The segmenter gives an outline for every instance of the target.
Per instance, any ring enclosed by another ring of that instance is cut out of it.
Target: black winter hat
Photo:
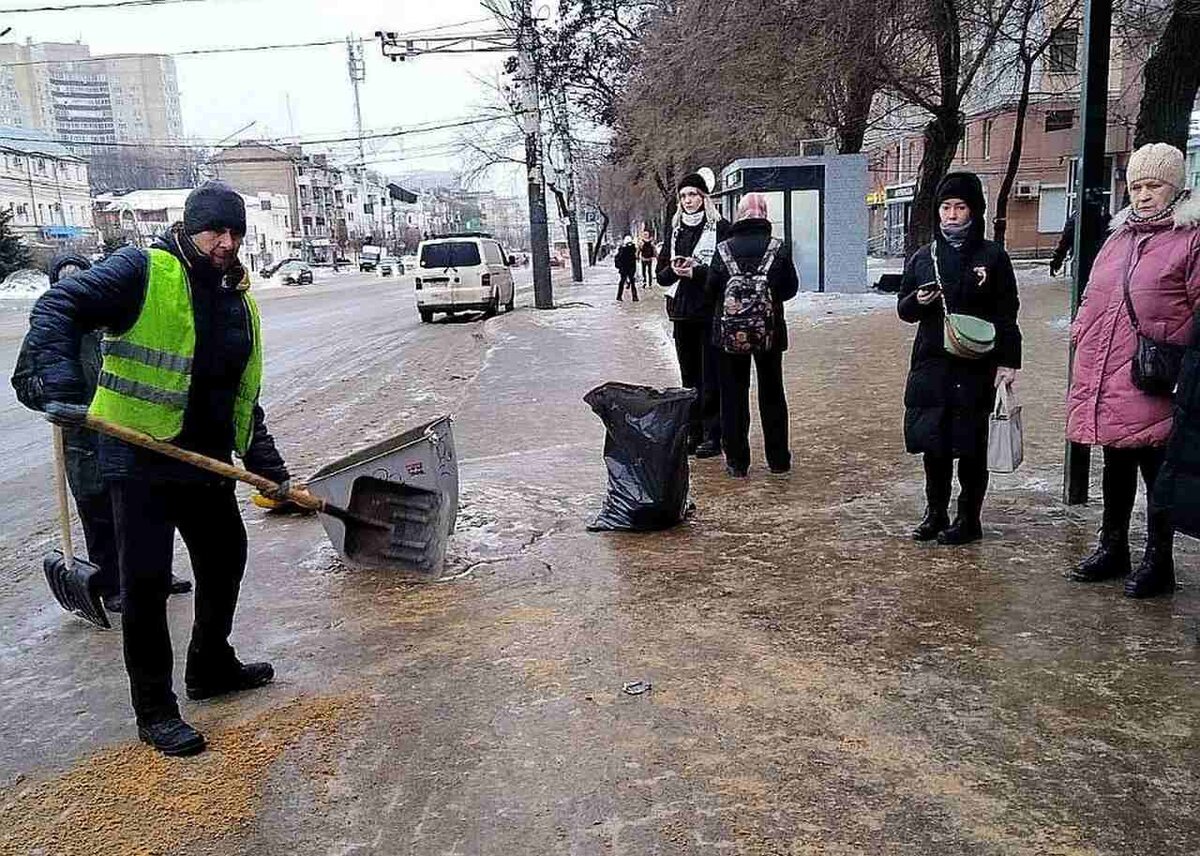
[[[230,185],[222,181],[210,180],[195,188],[186,199],[183,220],[185,234],[193,235],[206,230],[220,231],[228,229],[236,234],[245,236],[246,230],[246,217],[244,200]]]
[[[980,179],[974,174],[966,171],[948,173],[937,186],[935,205],[940,206],[945,199],[955,198],[963,200],[971,210],[973,219],[980,222],[986,212],[986,201]]]
[[[693,188],[698,190],[707,196],[712,192],[704,178],[698,173],[692,173],[684,177],[679,183],[677,188],[677,192],[681,191],[685,188]]]

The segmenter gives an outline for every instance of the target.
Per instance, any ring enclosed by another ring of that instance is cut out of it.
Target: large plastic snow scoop
[[[44,555],[43,570],[51,592],[62,608],[103,629],[110,629],[111,625],[102,603],[98,586],[102,570],[94,564],[74,556],[71,528],[70,508],[65,473],[66,468],[63,429],[57,425],[53,425],[55,483],[59,509],[61,548]]]
[[[363,496],[379,495],[381,481],[392,486],[388,497],[403,496],[410,513],[402,543],[391,550],[389,565],[425,575],[438,575],[443,568],[448,537],[454,531],[458,508],[458,468],[450,416],[442,416],[326,465],[309,479],[307,486],[313,494],[325,500],[367,512],[371,502]],[[370,557],[355,555],[353,535],[336,518],[322,517],[321,521],[333,545],[356,564],[373,565]]]
[[[374,479],[355,496],[350,508],[343,508],[318,497],[303,488],[291,488],[285,497],[297,505],[337,519],[346,530],[345,544],[334,544],[349,559],[376,566],[400,566],[406,551],[411,548],[407,537],[407,528],[414,518],[422,518],[424,510],[398,485]],[[155,439],[141,432],[89,415],[84,424],[89,429],[159,453],[215,474],[247,483],[264,492],[273,493],[280,487],[277,483],[239,467]]]

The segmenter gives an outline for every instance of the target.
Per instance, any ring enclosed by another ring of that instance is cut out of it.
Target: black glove
[[[1054,263],[1052,262],[1050,266],[1049,271],[1051,277],[1055,277],[1058,273],[1061,267],[1061,263]]]
[[[259,492],[264,496],[269,499],[280,502],[288,501],[288,496],[291,486],[290,478],[278,483],[276,490],[270,491],[264,490]]]
[[[45,404],[45,416],[52,423],[65,427],[84,427],[88,413],[88,405],[50,401]]]

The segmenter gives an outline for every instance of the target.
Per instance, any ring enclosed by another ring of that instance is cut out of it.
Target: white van
[[[418,266],[413,273],[417,306],[422,322],[430,322],[435,313],[479,310],[493,315],[503,306],[508,312],[514,308],[515,292],[509,259],[498,242],[490,236],[482,233],[466,233],[439,237],[422,241],[417,252]]]

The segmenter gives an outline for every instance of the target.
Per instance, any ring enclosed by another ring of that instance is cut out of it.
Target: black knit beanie
[[[705,195],[709,195],[711,191],[703,177],[698,173],[691,173],[683,178],[678,185],[677,192],[681,191],[685,188],[692,188],[698,190]]]
[[[975,174],[968,172],[953,172],[947,174],[938,185],[936,193],[935,206],[939,206],[947,199],[955,198],[963,200],[967,204],[971,211],[973,219],[981,222],[986,212],[986,201],[980,179]]]
[[[219,231],[227,229],[238,235],[244,236],[246,232],[246,217],[244,200],[231,186],[221,181],[211,180],[205,182],[193,190],[186,199],[183,222],[185,234],[190,236],[206,230]]]

